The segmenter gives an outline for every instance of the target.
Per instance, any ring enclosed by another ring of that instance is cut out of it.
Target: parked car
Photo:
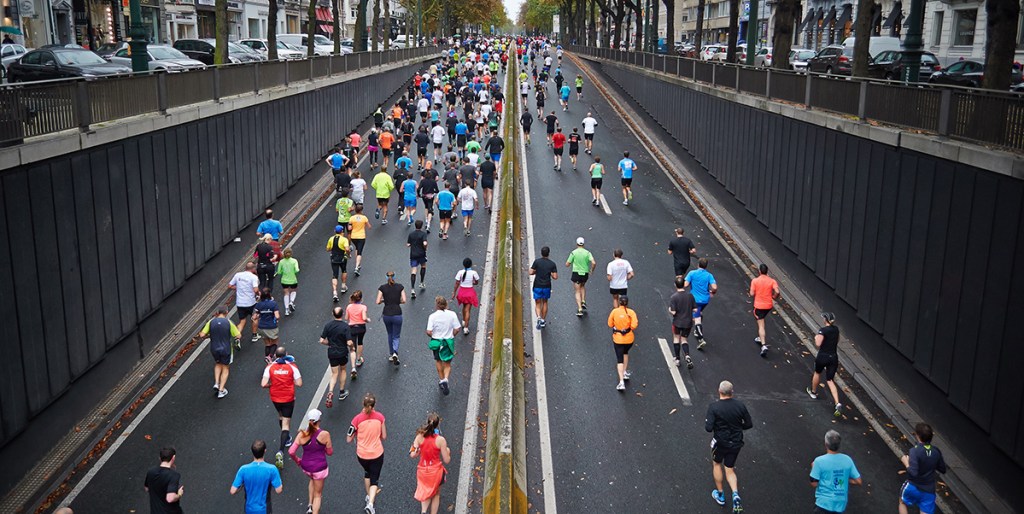
[[[398,48],[405,48],[414,45],[414,38],[404,34],[400,34],[395,37],[392,41],[392,46]]]
[[[333,42],[325,36],[317,33],[314,37],[314,55],[331,55],[333,52]],[[278,34],[277,40],[303,49],[307,49],[308,36],[304,34]]]
[[[8,70],[8,78],[10,82],[21,82],[78,77],[92,78],[120,74],[131,74],[131,68],[118,64],[108,62],[93,52],[85,49],[61,48],[46,48],[28,52],[22,56],[20,60],[11,64]]]
[[[295,49],[288,44],[281,41],[276,41],[277,53],[279,59],[300,59],[306,56],[306,52]],[[265,56],[269,56],[269,45],[267,40],[263,39],[245,39],[239,41],[238,44],[252,49],[260,53]]]
[[[756,52],[754,59],[754,65],[760,67],[772,67],[772,47],[763,47]]]
[[[190,58],[197,60],[207,65],[213,65],[216,39],[180,39],[174,42],[173,47],[183,53]],[[230,63],[234,63],[255,62],[260,60],[254,53],[244,49],[240,44],[228,42],[228,58]]]
[[[985,65],[981,62],[969,60],[964,60],[955,63],[942,70],[938,71],[932,73],[928,80],[929,83],[940,84],[948,84],[969,87],[979,87],[983,82]],[[1011,85],[1016,85],[1022,82],[1021,69],[1014,69],[1011,73]]]
[[[869,55],[873,58],[884,51],[898,51],[902,49],[902,45],[899,38],[887,36],[871,36],[869,43]],[[856,37],[848,37],[843,42],[842,46],[852,50],[856,41]]]
[[[873,57],[873,62],[869,65],[868,76],[890,80],[901,80],[906,64],[905,60],[906,52],[899,50],[886,50]],[[935,55],[930,52],[922,52],[921,57],[921,64],[918,77],[912,81],[917,82],[928,79],[934,71],[941,71],[941,66]]]
[[[23,45],[17,44],[5,44],[0,47],[0,80],[3,80],[6,76],[6,70],[9,65],[22,57],[26,53],[30,50],[26,49]]]
[[[151,44],[147,46],[149,71],[162,71],[173,73],[207,68],[203,62],[193,59],[169,45],[157,45]],[[128,67],[132,66],[130,50],[126,48],[117,51],[108,60],[113,63],[120,64]]]
[[[807,68],[809,72],[842,75],[850,75],[852,71],[853,48],[836,45],[831,45],[823,48],[813,57],[807,61]]]
[[[799,72],[807,72],[807,62],[817,54],[814,50],[806,49],[791,49],[789,56],[789,60],[790,68]]]
[[[96,54],[104,58],[107,58],[119,51],[128,48],[128,43],[123,41],[118,41],[116,42],[104,43],[98,47],[95,51]]]
[[[726,49],[725,45],[715,44],[709,44],[702,47],[700,54],[700,59],[704,61],[708,61],[712,60],[712,59],[721,52],[723,60]]]
[[[1020,93],[1024,93],[1024,82],[1020,82],[1010,88],[1012,92]]]

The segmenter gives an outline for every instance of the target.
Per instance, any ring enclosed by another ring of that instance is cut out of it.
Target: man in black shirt
[[[552,280],[557,280],[558,276],[557,271],[557,265],[549,259],[550,250],[548,246],[541,247],[541,257],[537,259],[532,263],[529,274],[535,277],[533,284],[533,295],[537,317],[538,317],[536,328],[538,331],[546,326],[546,316],[548,308],[548,302],[551,296]]]
[[[487,155],[484,161],[480,165],[478,169],[483,194],[484,204],[489,213],[492,211],[492,202],[494,185],[497,174],[497,168],[495,163],[492,159],[491,155]]]
[[[556,131],[560,126],[557,116],[555,115],[555,111],[551,111],[549,115],[545,117],[546,129],[548,146],[552,146],[552,137]]]
[[[819,350],[815,359],[814,370],[810,387],[805,390],[812,399],[817,399],[817,391],[822,373],[824,372],[826,382],[833,398],[835,404],[834,417],[840,417],[842,413],[841,409],[842,405],[839,401],[838,388],[833,380],[838,368],[838,346],[840,334],[839,328],[834,326],[835,316],[832,312],[823,312],[821,315],[825,323],[815,337],[815,344]]]
[[[256,246],[255,255],[257,259],[256,270],[256,274],[259,279],[260,289],[267,288],[273,288],[274,278],[278,257],[272,244],[273,238],[271,234],[264,234],[260,243]]]
[[[573,165],[573,171],[577,171],[577,162],[579,150],[579,143],[582,138],[578,132],[578,128],[574,127],[568,138],[569,149],[568,150],[569,156]]]
[[[432,169],[428,169],[421,172],[421,179],[418,184],[417,191],[418,196],[422,199],[425,210],[425,232],[429,235],[433,214],[433,207],[436,196],[439,190],[436,178],[437,174]]]
[[[344,400],[350,395],[345,387],[347,382],[346,365],[352,361],[352,379],[356,380],[357,376],[355,350],[349,324],[344,320],[345,307],[336,306],[332,308],[333,319],[324,325],[320,338],[320,343],[328,347],[328,357],[331,370],[331,377],[325,405],[328,409],[333,406],[334,391],[336,384],[340,379],[340,387],[339,400]]]
[[[530,133],[532,124],[534,119],[532,114],[529,110],[525,110],[521,116],[520,121],[522,128],[525,140],[525,145],[528,146],[530,145]]]
[[[685,281],[683,277],[675,277],[676,292],[670,298],[669,312],[673,317],[672,325],[673,343],[673,352],[676,367],[680,365],[680,349],[682,349],[688,369],[692,369],[694,365],[689,353],[688,336],[693,324],[693,318],[697,311],[696,303],[693,295],[685,290]]]
[[[144,488],[150,498],[150,514],[181,514],[183,511],[180,505],[180,500],[183,494],[183,487],[180,483],[180,473],[173,469],[175,465],[176,453],[175,448],[162,448],[160,452],[160,464],[147,472],[144,484]]]
[[[415,142],[417,146],[417,151],[418,167],[423,169],[427,154],[427,150],[430,144],[430,137],[427,133],[425,124],[421,126],[415,136]]]
[[[464,157],[462,161],[464,163],[458,168],[459,178],[459,182],[465,184],[469,184],[471,188],[476,188],[477,171],[477,167],[471,163],[468,157]]]
[[[412,299],[416,299],[416,288],[417,268],[419,269],[420,285],[421,290],[425,289],[425,278],[427,258],[426,255],[428,243],[427,240],[427,234],[423,229],[423,220],[415,220],[415,230],[408,235],[407,242],[407,246],[410,250],[411,284],[410,290]]]
[[[733,383],[723,380],[719,386],[719,400],[710,404],[707,411],[705,423],[706,432],[713,432],[712,446],[713,474],[716,488],[712,493],[714,500],[720,505],[726,505],[723,486],[723,466],[725,477],[732,491],[732,500],[734,513],[742,510],[741,502],[738,490],[738,481],[734,468],[737,457],[743,445],[743,431],[753,427],[752,421],[745,405],[737,400],[733,399]]]
[[[484,148],[490,156],[492,160],[496,163],[500,162],[501,155],[505,146],[505,142],[498,134],[497,130],[493,130],[490,137],[485,144]]]
[[[696,249],[692,241],[683,235],[685,230],[681,227],[675,228],[675,238],[669,243],[667,252],[673,257],[674,271],[677,279],[685,276],[690,266],[690,256],[696,254]]]

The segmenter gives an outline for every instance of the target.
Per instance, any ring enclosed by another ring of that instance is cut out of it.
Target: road
[[[602,157],[607,173],[603,188],[608,210],[588,203],[591,197],[588,170],[593,158],[581,153],[578,171],[573,171],[566,154],[561,173],[552,169],[552,149],[544,144],[544,125],[534,125],[533,144],[526,151],[534,251],[547,245],[560,268],[547,321],[542,337],[545,390],[536,392],[537,366],[528,366],[528,448],[549,447],[553,469],[545,470],[542,451],[531,451],[528,456],[529,500],[537,511],[552,513],[551,492],[557,512],[721,512],[709,496],[713,488],[709,443],[703,420],[708,403],[717,399],[717,384],[725,378],[735,383],[736,397],[747,405],[754,421],[737,465],[741,495],[747,512],[813,510],[814,496],[807,479],[812,460],[823,452],[823,435],[834,428],[844,436],[842,450],[854,459],[865,482],[851,491],[848,512],[894,511],[901,482],[899,461],[857,410],[847,406],[838,420],[825,393],[813,401],[803,392],[811,376],[812,359],[795,331],[774,314],[767,319],[767,336],[771,349],[764,359],[753,339],[757,334],[747,292],[750,278],[686,201],[675,185],[648,154],[632,132],[586,77],[585,98],[578,103],[573,92],[568,113],[552,102],[554,85],[550,86],[546,111],[554,110],[567,133],[590,111],[599,122],[593,155]],[[658,339],[670,341],[668,299],[674,291],[672,260],[666,251],[675,226],[681,226],[696,245],[699,257],[707,257],[719,288],[704,316],[704,332],[709,343],[705,352],[692,351],[695,369],[670,365]],[[606,320],[612,306],[604,271],[615,248],[621,248],[637,274],[629,283],[630,305],[639,315],[636,345],[630,354],[633,377],[624,393],[616,391],[615,361]],[[577,318],[565,259],[581,235],[599,264],[588,285],[589,316]],[[634,200],[624,207],[616,164],[627,149],[639,166],[633,182]],[[538,410],[538,393],[546,398],[550,441],[542,441],[543,408]],[[566,58],[562,70],[570,82],[578,73],[578,67]],[[678,370],[684,389],[677,388],[673,375]],[[543,483],[544,472],[553,473],[553,484]],[[528,105],[537,114],[532,93]]]
[[[374,393],[378,411],[386,416],[389,437],[385,442],[385,463],[381,480],[383,488],[376,505],[381,513],[413,509],[416,462],[405,453],[429,412],[438,412],[443,420],[441,428],[453,450],[447,486],[442,490],[442,504],[447,511],[455,505],[456,491],[470,486],[459,481],[473,359],[479,309],[473,309],[469,336],[458,336],[451,378],[451,396],[442,396],[437,386],[436,372],[424,332],[428,315],[434,311],[434,295],[449,296],[464,257],[470,257],[483,277],[490,216],[480,208],[471,237],[462,235],[460,218],[446,242],[437,238],[437,218],[429,238],[427,288],[404,306],[400,368],[389,363],[381,307],[373,304],[377,288],[386,281],[386,271],[395,271],[396,279],[409,287],[408,250],[405,245],[410,228],[398,220],[396,198],[392,196],[390,224],[382,226],[369,208],[371,225],[360,277],[353,276],[354,262],[350,260],[349,291],[363,290],[371,319],[365,339],[365,362],[356,381],[349,381],[350,397],[327,410],[322,401],[329,371],[325,347],[319,344],[320,329],[331,317],[331,271],[325,245],[337,222],[333,199],[311,219],[291,247],[301,266],[296,314],[281,319],[281,342],[295,358],[305,383],[297,391],[293,433],[310,405],[323,410],[322,428],[331,432],[335,451],[324,491],[323,512],[363,512],[363,472],[356,460],[354,443],[346,446],[344,437],[352,418],[360,411],[363,394]],[[188,512],[242,512],[244,495],[230,496],[228,490],[238,467],[251,461],[250,444],[257,437],[268,441],[268,461],[272,461],[280,435],[275,411],[260,381],[264,367],[262,343],[249,343],[247,328],[231,369],[227,398],[217,400],[211,384],[213,362],[206,348],[199,351],[148,414],[101,467],[95,468],[87,486],[70,502],[76,513],[148,512],[148,498],[142,489],[146,470],[158,463],[158,450],[169,445],[178,449],[177,465],[185,490],[181,505]],[[283,472],[284,493],[272,499],[279,512],[305,512],[308,478],[288,459]],[[359,165],[365,177],[369,167],[365,160]],[[321,165],[314,172],[327,173]],[[422,205],[416,218],[423,219]],[[210,284],[219,289],[227,284]],[[480,479],[471,475],[465,481]]]

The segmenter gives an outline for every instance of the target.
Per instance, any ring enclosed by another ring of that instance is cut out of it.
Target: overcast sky
[[[523,0],[503,0],[505,8],[507,15],[512,22],[515,23],[517,15],[518,15],[519,7]]]

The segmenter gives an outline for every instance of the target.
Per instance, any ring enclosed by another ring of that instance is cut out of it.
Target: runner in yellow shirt
[[[370,223],[368,218],[362,214],[362,205],[356,205],[354,214],[349,221],[348,227],[351,244],[356,249],[356,259],[354,272],[356,276],[360,276],[361,266],[361,260],[367,235],[367,232],[370,228]]]

